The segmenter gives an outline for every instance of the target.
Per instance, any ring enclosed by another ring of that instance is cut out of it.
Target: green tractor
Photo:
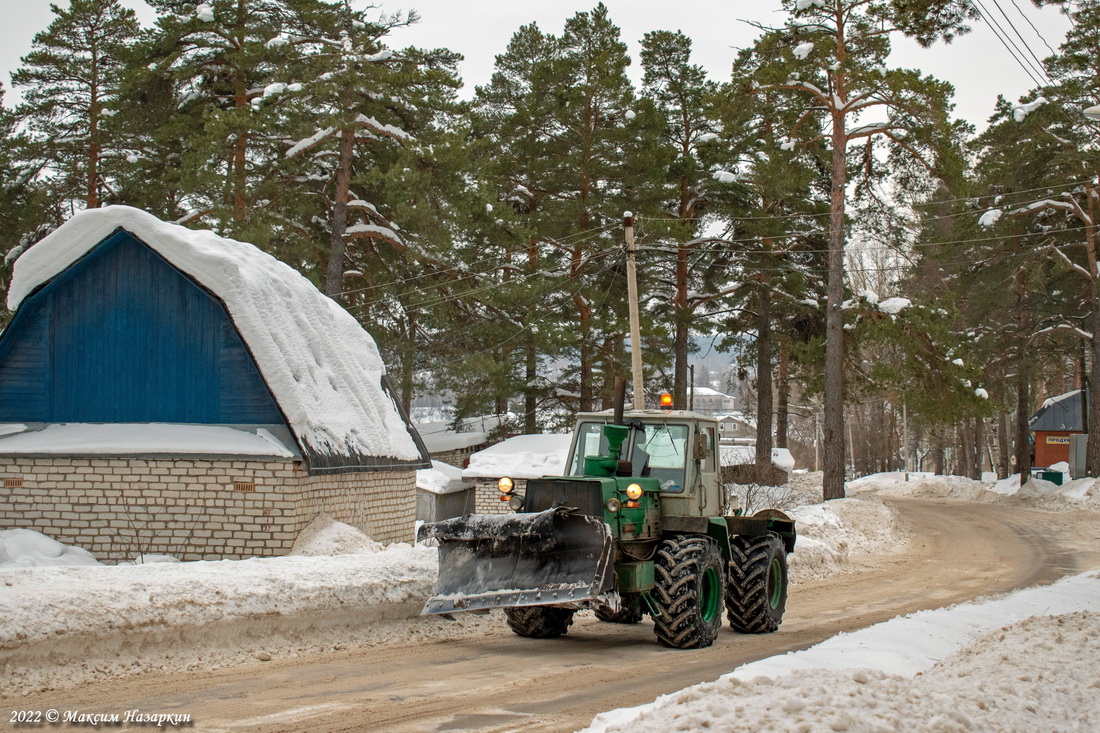
[[[768,509],[746,518],[737,506],[726,506],[719,474],[716,419],[680,409],[622,411],[578,414],[565,476],[530,479],[521,495],[507,478],[501,479],[500,488],[515,514],[468,515],[422,526],[419,538],[439,541],[439,577],[423,614],[502,607],[513,632],[536,639],[565,635],[577,610],[590,607],[602,621],[635,624],[649,613],[659,643],[682,649],[711,646],[721,626],[723,606],[732,629],[744,633],[772,633],[780,625],[787,598],[787,555],[794,550],[795,522],[782,512]]]

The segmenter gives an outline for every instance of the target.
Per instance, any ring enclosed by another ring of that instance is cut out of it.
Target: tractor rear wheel
[[[654,615],[654,628],[658,641],[665,646],[682,649],[708,647],[714,642],[721,624],[721,610],[727,572],[726,565],[718,545],[714,540],[706,536],[676,535],[663,540],[658,547],[655,558],[655,586],[652,597],[659,614]]]
[[[729,566],[729,577],[726,589],[726,602],[727,616],[732,630],[744,633],[768,633],[776,631],[781,623],[787,598],[788,586],[786,552],[782,541],[774,536],[760,537],[736,537],[731,539],[732,561]]]
[[[610,623],[627,624],[635,624],[640,622],[644,616],[642,599],[637,596],[622,597],[620,607],[616,612],[607,606],[600,606],[595,609],[595,615],[599,620]]]
[[[558,637],[566,634],[573,621],[574,610],[547,606],[505,607],[504,612],[509,626],[515,633],[521,636],[541,639]]]

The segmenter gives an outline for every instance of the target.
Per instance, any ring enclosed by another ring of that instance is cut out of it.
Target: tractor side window
[[[648,457],[649,475],[660,481],[662,491],[675,493],[683,491],[687,461],[688,427],[683,425],[646,424],[643,431],[637,431],[635,451],[642,450]]]
[[[567,475],[580,476],[584,474],[584,457],[589,456],[605,455],[607,450],[607,443],[603,431],[604,423],[583,423],[578,427],[575,451],[571,457],[569,470]]]

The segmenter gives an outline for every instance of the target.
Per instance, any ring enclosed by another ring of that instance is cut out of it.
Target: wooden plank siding
[[[133,236],[120,229],[24,302],[0,340],[0,422],[163,422],[211,424],[286,424],[274,399],[222,303]]]

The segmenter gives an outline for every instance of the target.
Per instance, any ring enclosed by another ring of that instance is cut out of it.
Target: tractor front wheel
[[[546,606],[504,607],[507,622],[512,631],[521,636],[540,639],[555,638],[566,634],[573,621],[574,610]]]
[[[786,552],[782,541],[774,536],[760,537],[736,537],[731,539],[732,560],[726,591],[726,605],[728,619],[732,630],[744,633],[768,633],[776,631],[781,623],[787,598],[788,586]]]
[[[726,576],[726,564],[718,545],[713,539],[705,536],[677,535],[663,540],[657,550],[655,558],[655,586],[652,595],[658,614],[654,615],[654,628],[658,641],[664,646],[682,649],[708,647],[714,642],[722,622],[721,612]]]

